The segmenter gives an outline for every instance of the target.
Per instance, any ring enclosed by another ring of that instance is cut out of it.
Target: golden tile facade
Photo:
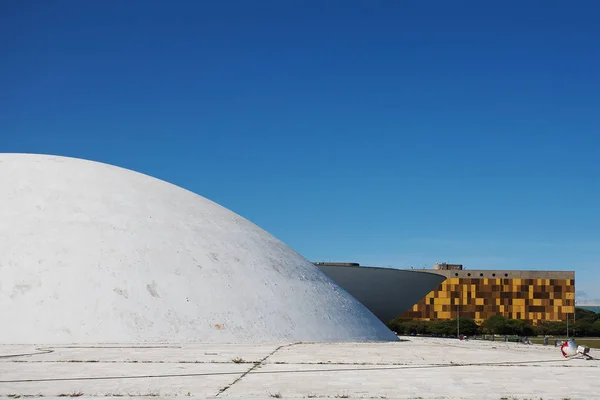
[[[455,319],[459,314],[461,318],[470,318],[479,323],[492,316],[499,315],[509,318],[524,320],[530,324],[534,325],[541,321],[565,321],[568,314],[573,314],[575,310],[575,285],[574,274],[570,274],[570,279],[528,278],[523,274],[518,274],[524,277],[498,277],[485,278],[478,277],[470,278],[462,271],[455,274],[447,273],[450,277],[418,303],[409,311],[400,317],[425,320],[444,319]]]

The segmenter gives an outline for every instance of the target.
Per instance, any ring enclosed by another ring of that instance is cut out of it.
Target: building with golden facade
[[[464,270],[461,265],[436,264],[434,272],[447,278],[400,317],[423,320],[469,318],[478,323],[492,316],[497,315],[523,320],[534,325],[542,321],[564,321],[572,317],[575,310],[575,273],[571,271],[474,270]]]

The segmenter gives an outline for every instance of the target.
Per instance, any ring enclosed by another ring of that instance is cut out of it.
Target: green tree
[[[575,320],[583,322],[583,321],[592,323],[597,321],[600,320],[600,313],[593,312],[593,311],[580,308],[575,308]]]
[[[590,321],[585,320],[583,321],[578,321],[571,326],[573,327],[570,327],[570,331],[572,331],[572,336],[594,336],[593,333],[593,326],[594,322],[590,322]],[[566,327],[565,325],[565,329],[566,331]]]
[[[529,336],[534,335],[534,331],[526,322],[522,320],[512,319],[508,319],[506,322],[506,334],[515,335],[525,336]]]
[[[474,320],[465,318],[461,318],[459,319],[460,329],[460,333],[468,336],[472,336],[478,334],[480,330],[480,327],[476,324]]]
[[[405,320],[400,318],[396,318],[391,321],[388,322],[387,325],[389,329],[395,332],[399,335],[405,335],[410,333],[410,329],[409,326],[410,320]]]
[[[408,324],[409,330],[409,334],[426,334],[430,333],[428,322],[429,321],[424,321],[414,320],[409,322]]]
[[[559,336],[566,335],[566,322],[558,321],[545,321],[541,322],[534,328],[535,334],[540,335],[546,335]]]
[[[600,320],[597,320],[591,324],[590,325],[587,332],[586,331],[586,336],[595,336],[599,337],[600,335]]]
[[[497,315],[487,318],[482,324],[482,329],[485,333],[496,334],[506,334],[502,332],[506,331],[506,318],[502,316]]]
[[[428,325],[426,321],[413,320],[409,319],[396,318],[391,321],[387,323],[388,328],[400,335],[420,334],[424,334],[429,333],[428,329]]]
[[[450,334],[450,330],[446,321],[436,320],[434,321],[429,321],[428,324],[428,331],[433,334],[436,335],[446,335]]]
[[[487,333],[503,335],[511,335],[530,336],[536,333],[534,331],[524,320],[511,319],[501,316],[492,316],[483,322],[482,326],[483,330]]]
[[[439,320],[429,321],[428,326],[428,331],[433,334],[447,336],[452,335],[456,336],[458,333],[458,326],[460,323],[460,334],[470,336],[477,334],[479,330],[479,326],[471,319],[460,318],[459,320],[455,319],[449,320]]]

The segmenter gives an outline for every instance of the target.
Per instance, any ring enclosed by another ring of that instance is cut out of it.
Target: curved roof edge
[[[404,313],[447,279],[445,276],[428,271],[398,269],[377,267],[343,266],[321,263],[316,265],[340,286],[364,305],[382,321],[386,323]]]

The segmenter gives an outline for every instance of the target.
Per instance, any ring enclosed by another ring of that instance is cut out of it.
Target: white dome
[[[46,155],[0,154],[0,313],[3,322],[0,331],[0,344],[37,343],[230,342],[398,340],[396,336],[359,302],[335,284],[314,265],[265,231],[234,213],[198,195],[163,181],[132,171],[92,161]]]

